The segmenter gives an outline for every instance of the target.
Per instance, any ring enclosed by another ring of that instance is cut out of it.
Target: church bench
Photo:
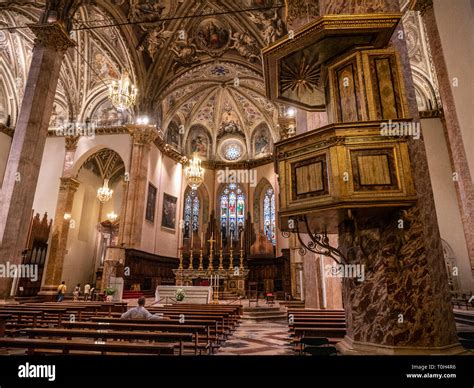
[[[11,319],[12,316],[9,314],[2,313],[1,315],[0,313],[0,337],[2,337],[5,335],[6,331],[6,325],[7,321]]]
[[[238,321],[235,320],[227,314],[217,313],[205,313],[185,311],[173,311],[154,309],[148,309],[152,313],[163,313],[165,317],[169,317],[175,319],[179,319],[183,314],[186,320],[191,319],[212,319],[220,321],[222,326],[229,330],[229,332],[232,332],[236,326]]]
[[[290,328],[294,329],[294,328],[303,326],[303,327],[324,328],[343,328],[347,327],[344,321],[334,322],[323,322],[319,321],[315,320],[317,321],[307,321],[299,322],[297,321],[290,325],[289,324]]]
[[[313,337],[334,338],[341,338],[345,337],[346,329],[344,328],[312,327],[300,326],[293,328],[293,332],[295,339],[305,337]]]
[[[100,317],[92,317],[91,320],[93,322],[108,323],[127,323],[134,324],[143,322],[147,324],[154,325],[157,327],[163,325],[184,325],[179,322],[179,318],[173,319],[149,320],[125,319],[116,318]],[[220,327],[217,320],[212,319],[186,319],[184,324],[195,325],[201,325],[209,328],[211,337],[213,334],[216,342],[219,343],[221,339],[219,335],[226,336],[226,331],[225,327]]]
[[[0,347],[5,348],[12,348],[27,349],[27,354],[32,354],[37,352],[41,353],[45,350],[52,350],[61,351],[62,354],[68,354],[72,351],[94,352],[98,352],[103,355],[110,353],[148,354],[161,355],[174,355],[175,344],[165,343],[140,343],[118,342],[111,342],[76,340],[62,340],[60,339],[52,341],[50,339],[24,338],[10,338],[4,337],[0,339]]]
[[[205,349],[209,349],[209,351],[213,351],[218,346],[211,341],[212,334],[209,326],[180,324],[178,325],[171,324],[161,325],[150,324],[149,322],[154,322],[144,320],[140,322],[140,320],[135,320],[134,323],[114,322],[113,323],[107,322],[64,322],[64,326],[67,328],[75,328],[101,330],[149,331],[170,332],[188,332],[194,334],[195,337],[205,341]]]
[[[18,330],[16,336],[27,336],[28,338],[49,337],[47,338],[56,337],[65,338],[69,340],[79,337],[86,338],[91,338],[97,340],[109,339],[120,340],[144,340],[156,342],[178,342],[179,348],[179,354],[183,355],[184,343],[188,342],[195,347],[195,353],[197,354],[199,341],[197,339],[195,342],[193,333],[180,333],[160,332],[138,331],[124,331],[102,330],[74,329],[68,329],[35,328],[29,329]]]

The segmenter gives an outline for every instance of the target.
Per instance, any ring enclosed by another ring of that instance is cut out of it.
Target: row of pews
[[[239,324],[243,306],[229,305],[169,305],[162,307],[146,307],[152,313],[162,313],[163,319],[157,320],[126,320],[120,319],[121,314],[127,310],[127,303],[87,302],[76,302],[13,304],[0,306],[0,351],[8,349],[10,353],[16,349],[27,354],[105,354],[123,355],[138,354],[163,355],[211,354],[225,342]]]
[[[294,349],[299,354],[324,355],[330,355],[338,353],[334,345],[342,340],[346,333],[346,323],[344,310],[324,310],[316,309],[288,308],[287,315],[290,335]]]

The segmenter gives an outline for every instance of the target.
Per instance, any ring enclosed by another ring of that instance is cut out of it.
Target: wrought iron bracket
[[[327,231],[316,232],[311,231],[306,215],[298,218],[293,218],[289,220],[290,231],[282,231],[282,236],[285,238],[289,238],[291,234],[295,234],[300,242],[301,246],[298,250],[299,256],[304,256],[308,251],[331,258],[339,264],[344,264],[348,262],[344,254],[339,250],[329,244],[329,239]],[[304,228],[307,232],[303,233],[300,226],[304,226]],[[303,235],[309,237],[309,241],[307,243]]]

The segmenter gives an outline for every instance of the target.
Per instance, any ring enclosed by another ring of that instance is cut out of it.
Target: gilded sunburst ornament
[[[321,71],[321,67],[318,61],[318,55],[314,56],[310,61],[306,53],[302,53],[299,61],[291,63],[289,62],[282,62],[282,66],[280,80],[281,93],[284,93],[288,91],[295,92],[299,96],[308,92],[312,93],[315,91],[320,89]]]

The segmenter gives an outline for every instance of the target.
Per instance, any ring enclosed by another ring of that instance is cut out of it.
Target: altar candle
[[[194,232],[191,227],[191,249],[193,249],[193,238]]]
[[[203,232],[201,232],[201,250],[203,247]]]
[[[233,239],[233,235],[231,232],[230,246],[231,249],[232,247]]]
[[[222,249],[223,239],[223,233],[221,230],[220,248],[221,249]]]
[[[240,242],[240,246],[242,250],[243,248],[243,233],[241,233]]]

